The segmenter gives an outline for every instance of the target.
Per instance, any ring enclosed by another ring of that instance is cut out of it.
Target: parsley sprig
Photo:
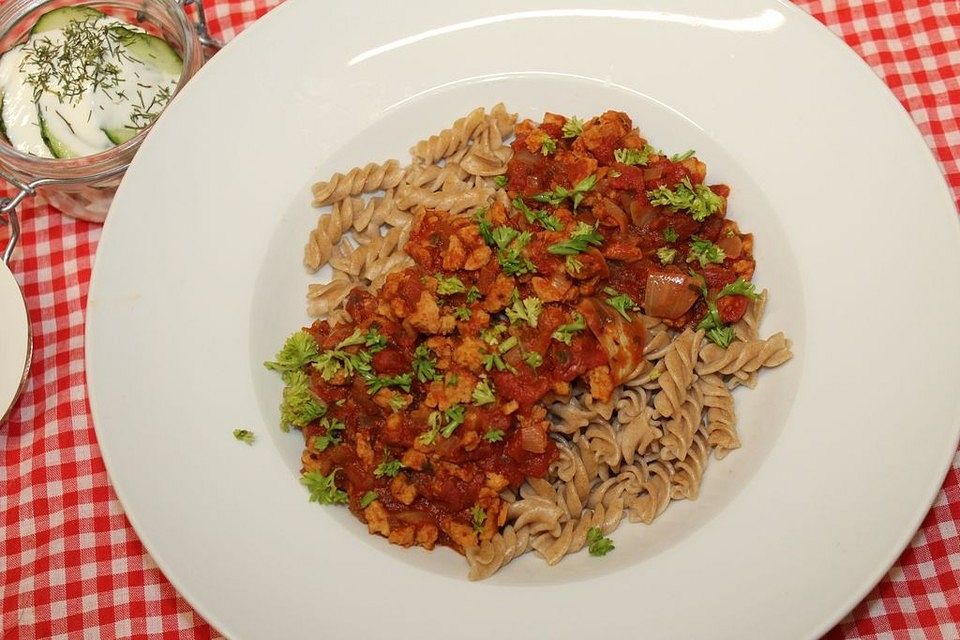
[[[233,429],[233,434],[234,438],[248,445],[252,445],[255,439],[255,435],[252,431],[243,428]]]
[[[522,299],[515,300],[511,306],[506,308],[505,312],[509,320],[514,324],[523,321],[533,328],[537,327],[539,317],[543,309],[543,302],[537,297],[533,296],[529,296]]]
[[[438,283],[437,293],[442,296],[451,295],[459,293],[463,293],[467,290],[464,284],[457,276],[445,276],[441,273],[436,273],[435,277]]]
[[[290,426],[302,428],[323,416],[326,411],[326,406],[322,400],[314,394],[310,388],[308,375],[298,370],[288,374],[286,378],[286,386],[282,393],[281,414],[281,427],[284,431],[288,431]]]
[[[602,531],[599,527],[592,527],[588,530],[586,540],[588,544],[588,548],[590,555],[600,557],[605,555],[614,549],[615,546],[610,538],[603,536]]]
[[[504,436],[504,430],[494,429],[488,431],[484,434],[483,439],[490,443],[494,443],[502,441]]]
[[[315,340],[308,332],[301,330],[289,336],[281,349],[276,355],[274,361],[264,363],[265,368],[281,373],[284,377],[293,372],[301,369],[315,359],[319,353],[319,348]]]
[[[511,201],[512,206],[523,214],[527,221],[531,224],[538,223],[545,229],[552,231],[558,231],[563,229],[563,223],[554,215],[538,210],[534,210],[527,206],[522,197],[518,196]]]
[[[436,370],[437,361],[428,347],[424,344],[420,344],[414,351],[412,362],[412,372],[421,383],[425,383],[437,380],[443,377]]]
[[[481,406],[487,404],[495,403],[496,399],[495,392],[488,379],[484,378],[477,383],[472,393],[472,398],[475,406]]]
[[[309,471],[302,474],[300,482],[308,489],[310,496],[310,502],[317,502],[320,504],[345,504],[349,501],[347,493],[337,488],[334,481],[335,474],[339,469],[335,469],[325,476],[318,471]]]
[[[597,180],[596,175],[590,175],[578,182],[571,190],[564,187],[558,187],[551,191],[546,192],[533,196],[534,200],[556,206],[560,205],[565,199],[570,198],[572,201],[574,210],[576,210],[585,195],[595,187]]]
[[[703,267],[712,263],[722,263],[726,257],[725,253],[720,247],[708,240],[694,236],[692,240],[686,260],[688,263],[696,261]]]
[[[560,326],[552,333],[552,338],[565,344],[570,345],[574,335],[586,328],[585,318],[579,313],[575,313],[572,322]]]
[[[548,252],[555,255],[575,255],[584,252],[591,245],[598,246],[602,244],[603,240],[603,236],[597,231],[596,226],[580,221],[576,226],[568,240],[558,243],[553,244],[548,247]]]
[[[579,137],[583,131],[584,122],[575,116],[568,119],[562,128],[563,138],[568,139]]]
[[[629,321],[631,319],[628,313],[630,311],[636,311],[640,309],[639,305],[628,295],[620,292],[610,287],[606,287],[602,290],[607,295],[606,304],[616,309],[623,318]]]
[[[656,151],[650,145],[646,145],[641,149],[623,148],[614,150],[614,157],[616,161],[622,164],[634,166],[644,166],[648,164],[651,156]]]
[[[320,423],[326,430],[325,434],[318,436],[314,436],[312,443],[313,448],[320,452],[324,451],[330,446],[340,445],[341,441],[338,432],[346,429],[346,425],[341,421],[335,418],[324,417]]]
[[[721,210],[726,199],[714,193],[710,188],[703,184],[693,185],[688,177],[684,177],[676,186],[673,191],[664,185],[646,193],[650,204],[657,206],[666,206],[678,211],[687,211],[695,221],[700,222]]]
[[[487,518],[487,515],[484,509],[478,505],[474,505],[471,509],[471,520],[473,527],[476,532],[480,532],[483,530],[483,526]]]
[[[398,474],[400,470],[406,466],[399,460],[391,459],[388,452],[383,461],[375,468],[374,473],[375,477],[380,478],[385,477],[394,477]]]

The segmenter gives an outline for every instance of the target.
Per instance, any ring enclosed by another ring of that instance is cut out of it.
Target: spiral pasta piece
[[[313,184],[313,206],[320,207],[338,202],[347,197],[396,187],[403,180],[404,171],[400,166],[398,161],[391,159],[382,164],[370,163],[362,167],[355,167],[345,174],[335,173],[329,180]]]
[[[468,576],[470,580],[479,580],[487,578],[521,554],[525,553],[530,547],[530,533],[525,529],[518,529],[512,525],[507,525],[501,533],[497,533],[488,541],[482,542],[480,545],[466,549],[466,556],[470,569]]]
[[[720,376],[712,373],[700,378],[697,384],[703,394],[703,403],[706,410],[706,420],[707,440],[716,458],[722,459],[729,451],[740,447],[740,442],[736,427],[737,420],[732,396]]]
[[[670,495],[672,499],[685,499],[696,500],[698,496],[703,474],[708,462],[710,450],[706,435],[701,430],[695,434],[687,455],[681,460],[675,464],[675,472],[671,480]]]
[[[679,411],[666,423],[662,440],[663,447],[660,453],[660,457],[665,460],[684,459],[693,441],[694,435],[700,427],[702,419],[703,393],[699,384],[695,384],[688,395]]]
[[[711,343],[704,345],[700,352],[700,362],[696,368],[698,374],[705,375],[718,372],[725,375],[748,374],[756,371],[761,367],[776,367],[792,358],[791,343],[781,331],[765,339],[760,339],[747,342],[735,341],[725,349]]]
[[[658,383],[661,390],[654,398],[654,405],[659,413],[665,417],[671,417],[683,405],[690,387],[694,380],[694,368],[704,332],[687,329],[668,348],[664,357],[664,372],[658,376]]]
[[[477,107],[466,116],[455,121],[451,127],[417,143],[411,149],[411,154],[420,161],[426,164],[433,164],[452,155],[466,146],[478,132],[479,127],[483,124],[485,111],[484,107]]]
[[[671,501],[671,485],[674,472],[669,462],[658,461],[648,466],[649,478],[643,487],[642,493],[628,503],[628,507],[631,521],[637,521],[649,524],[664,511]]]
[[[428,209],[447,211],[453,214],[460,213],[468,209],[477,207],[487,202],[493,194],[492,190],[486,187],[473,187],[460,190],[436,191],[414,187],[410,185],[402,185],[398,191],[398,197],[397,204],[400,209],[408,210],[418,206],[422,206]]]
[[[329,282],[322,284],[311,284],[308,288],[308,313],[313,317],[321,317],[327,315],[340,305],[356,284],[345,277],[336,277]]]

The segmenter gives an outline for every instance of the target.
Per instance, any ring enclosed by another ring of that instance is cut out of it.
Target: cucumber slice
[[[125,143],[139,134],[142,130],[129,127],[118,127],[120,128],[108,129],[103,129],[106,136],[116,145],[120,145]]]
[[[75,158],[80,155],[68,147],[64,142],[57,138],[51,132],[42,114],[43,113],[39,113],[41,136],[55,158],[63,159],[66,158]]]
[[[108,17],[103,13],[90,7],[84,6],[70,6],[52,10],[42,15],[37,21],[31,30],[30,34],[36,34],[61,29],[71,22],[81,22],[99,19]]]
[[[122,27],[114,27],[113,32],[117,34],[120,42],[127,50],[131,56],[146,65],[167,74],[181,76],[183,66],[182,59],[170,45],[164,40],[146,33],[138,32]]]

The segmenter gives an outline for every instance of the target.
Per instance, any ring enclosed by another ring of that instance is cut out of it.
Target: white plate
[[[24,299],[20,288],[8,266],[0,259],[0,424],[2,424],[15,403],[26,381],[32,348],[29,319]]]
[[[953,203],[928,149],[894,98],[862,62],[816,22],[789,5],[760,0],[734,2],[529,2],[521,12],[510,2],[366,5],[290,0],[217,56],[164,115],[138,155],[115,200],[98,253],[88,306],[87,367],[97,435],[115,488],[143,542],[178,589],[215,626],[232,638],[353,637],[488,638],[491,632],[519,637],[583,638],[626,633],[678,638],[811,638],[826,630],[884,574],[926,513],[957,445],[960,372],[960,241]],[[316,215],[309,205],[309,184],[336,169],[394,156],[406,159],[406,147],[474,106],[500,101],[530,117],[547,110],[585,115],[613,107],[628,111],[656,145],[673,150],[696,148],[714,180],[732,184],[731,215],[757,236],[758,282],[772,291],[765,331],[785,330],[795,341],[796,360],[763,376],[756,392],[737,394],[745,447],[709,468],[700,501],[672,506],[653,526],[624,525],[615,533],[616,551],[601,560],[580,553],[549,569],[537,557],[524,557],[484,583],[468,583],[463,561],[450,551],[402,550],[372,536],[343,509],[318,508],[297,483],[301,440],[276,428],[280,381],[261,367],[293,329],[306,322],[301,248]],[[233,441],[230,430],[243,425],[257,432],[253,448]]]

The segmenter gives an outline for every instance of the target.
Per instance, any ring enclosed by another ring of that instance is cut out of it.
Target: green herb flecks
[[[578,182],[571,190],[560,186],[553,190],[539,194],[533,197],[534,200],[556,206],[560,205],[565,199],[569,198],[572,200],[574,212],[587,194],[595,187],[597,180],[596,175],[591,175]]]
[[[695,221],[702,222],[712,215],[719,212],[723,206],[726,199],[716,194],[704,184],[693,185],[687,176],[672,190],[665,186],[659,187],[646,193],[649,201],[652,205],[669,207],[678,211],[687,211]]]
[[[575,313],[572,322],[560,326],[552,333],[552,338],[565,344],[570,345],[574,335],[586,328],[585,318],[579,313]]]
[[[615,546],[609,537],[604,537],[599,527],[592,527],[588,530],[586,540],[588,544],[588,548],[590,555],[599,557],[604,556],[615,548]]]
[[[251,431],[243,428],[233,429],[233,435],[235,439],[248,445],[252,445],[255,439],[255,434]]]
[[[555,255],[573,255],[581,253],[587,250],[590,245],[597,246],[601,245],[603,241],[603,236],[597,231],[595,226],[583,222],[579,222],[573,231],[569,239],[562,242],[553,244],[548,247],[548,252]]]
[[[348,501],[348,496],[346,492],[338,489],[335,484],[334,478],[338,469],[334,469],[328,475],[324,475],[317,471],[311,471],[303,473],[300,482],[308,489],[310,496],[310,502],[316,502],[320,504],[346,504]]]

